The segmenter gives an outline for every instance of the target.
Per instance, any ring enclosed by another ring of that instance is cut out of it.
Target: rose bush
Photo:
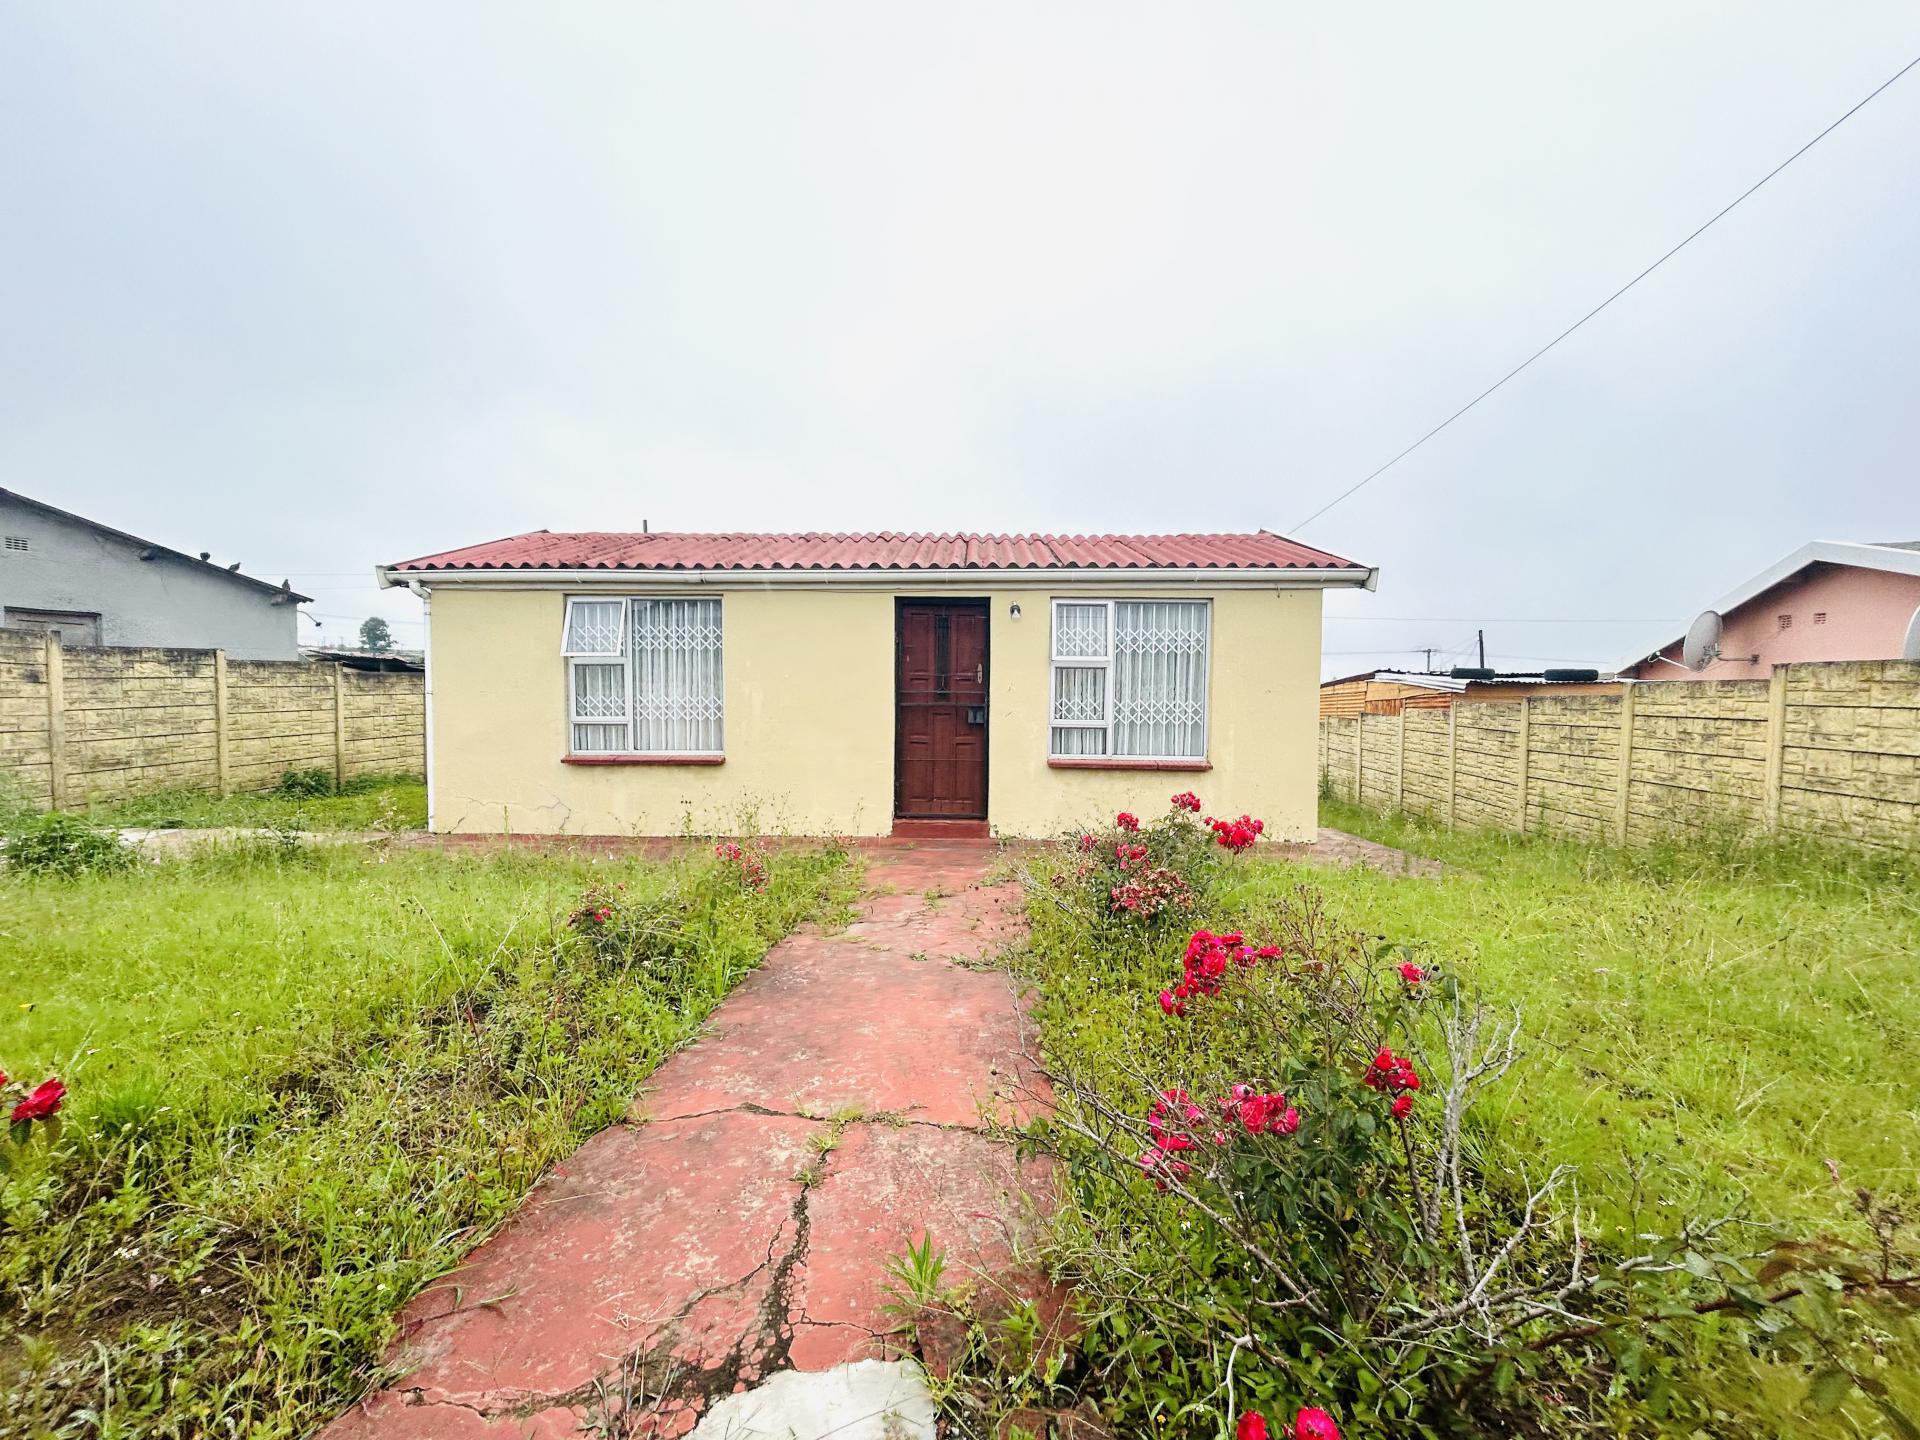
[[[750,843],[746,847],[735,841],[723,841],[714,846],[715,857],[732,871],[739,885],[744,889],[756,891],[764,890],[768,882],[768,872],[764,856],[758,847]]]
[[[1081,1368],[1055,1383],[1068,1399],[1093,1403],[1120,1432],[1176,1436],[1391,1434],[1710,1433],[1712,1417],[1685,1388],[1693,1338],[1703,1320],[1757,1348],[1801,1358],[1834,1396],[1855,1393],[1894,1413],[1872,1370],[1839,1359],[1829,1336],[1915,1305],[1920,1287],[1899,1207],[1865,1195],[1859,1204],[1883,1238],[1876,1252],[1784,1241],[1716,1215],[1608,1252],[1586,1232],[1571,1175],[1500,1153],[1483,1113],[1488,1095],[1514,1092],[1522,1056],[1518,1015],[1492,1015],[1448,963],[1334,924],[1313,888],[1299,884],[1254,927],[1233,923],[1239,875],[1264,828],[1251,818],[1200,821],[1178,795],[1167,818],[1125,836],[1089,830],[1027,866],[1033,941],[1020,963],[1037,986],[1054,1111],[1032,1141],[1061,1164],[1068,1190],[1049,1260],[1075,1288],[1087,1327]],[[1178,868],[1188,903],[1150,918],[1112,910],[1113,891],[1142,866]],[[1851,1318],[1820,1320],[1806,1308],[1824,1295]]]
[[[1190,791],[1172,795],[1166,815],[1148,824],[1130,811],[1118,812],[1110,829],[1075,831],[1060,846],[1073,862],[1053,874],[1051,901],[1074,911],[1088,925],[1102,929],[1172,931],[1198,904],[1194,876],[1213,863],[1209,850],[1212,834],[1195,818],[1202,807],[1198,797]]]

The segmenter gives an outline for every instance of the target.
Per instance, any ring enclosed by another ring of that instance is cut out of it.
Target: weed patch
[[[86,818],[61,811],[18,817],[0,835],[0,855],[7,869],[20,875],[74,879],[85,875],[121,871],[134,864],[134,856],[115,833],[92,824]]]

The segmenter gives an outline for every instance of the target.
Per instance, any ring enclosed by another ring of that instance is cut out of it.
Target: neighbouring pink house
[[[1817,541],[1807,545],[1734,590],[1696,620],[1693,633],[1716,638],[1687,655],[1684,636],[1619,667],[1621,677],[1646,680],[1766,678],[1774,665],[1802,662],[1920,658],[1906,652],[1920,642],[1920,541],[1875,543]]]

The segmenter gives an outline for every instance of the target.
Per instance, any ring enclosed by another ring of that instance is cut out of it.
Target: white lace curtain
[[[721,601],[706,599],[571,601],[564,650],[570,656],[572,748],[577,753],[720,753],[724,742]]]
[[[1053,608],[1052,754],[1060,757],[1095,756],[1166,759],[1205,758],[1209,607],[1204,602],[1174,601],[1057,602]]]

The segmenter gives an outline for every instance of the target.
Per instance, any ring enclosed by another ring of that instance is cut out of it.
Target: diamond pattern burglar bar
[[[721,602],[717,599],[635,600],[633,620],[634,713],[635,749],[642,752],[683,753],[719,753],[723,748],[723,692]]]
[[[1054,603],[1051,753],[1060,758],[1096,756],[1133,759],[1203,759],[1206,751],[1207,685],[1210,610],[1207,602],[1120,600]]]

